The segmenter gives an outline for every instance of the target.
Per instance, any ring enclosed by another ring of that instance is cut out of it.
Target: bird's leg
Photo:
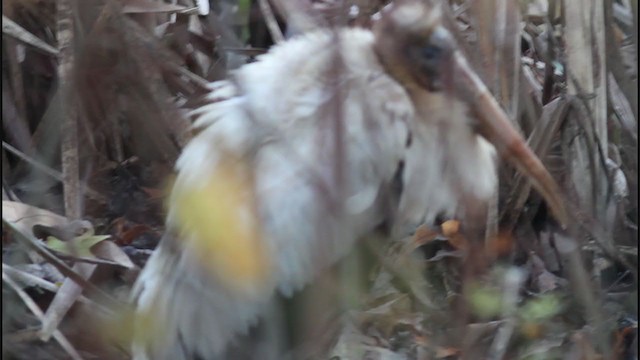
[[[485,201],[480,200],[472,196],[465,196],[461,203],[464,207],[463,218],[461,231],[468,241],[469,249],[468,258],[464,265],[469,268],[470,274],[474,277],[483,274],[488,265],[488,258],[485,247],[485,236],[487,232],[487,217],[489,208],[489,204]]]
[[[475,282],[488,270],[488,259],[485,249],[484,243],[487,225],[486,221],[489,207],[486,201],[483,201],[474,196],[465,195],[461,199],[462,210],[461,233],[466,238],[467,250],[466,257],[462,267],[461,292],[462,296],[461,300],[457,305],[457,317],[456,322],[461,332],[465,332],[470,321],[469,301]],[[465,336],[460,336],[461,348],[465,343]],[[463,349],[463,353],[467,353],[467,349]]]

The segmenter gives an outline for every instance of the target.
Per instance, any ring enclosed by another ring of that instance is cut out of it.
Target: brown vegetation
[[[468,274],[470,244],[456,219],[444,219],[437,227],[420,227],[413,237],[401,243],[370,245],[365,252],[383,265],[364,267],[369,285],[344,275],[364,260],[355,255],[318,282],[342,293],[351,310],[337,331],[308,329],[334,335],[329,341],[317,336],[317,343],[339,358],[430,359],[637,359],[638,173],[637,0],[558,0],[442,0],[448,24],[476,70],[563,189],[573,219],[568,230],[560,229],[528,182],[509,167],[500,168],[500,196],[491,207],[483,253],[490,261],[485,275]],[[163,199],[177,155],[192,136],[185,110],[200,102],[209,82],[225,78],[228,71],[250,61],[286,36],[324,26],[369,26],[371,17],[387,2],[378,0],[310,1],[263,0],[211,1],[211,12],[198,16],[197,1],[107,0],[7,0],[3,1],[2,138],[3,249],[3,358],[28,359],[128,359],[127,339],[131,331],[124,306],[130,286],[163,232]],[[312,322],[322,306],[312,291],[300,321]]]

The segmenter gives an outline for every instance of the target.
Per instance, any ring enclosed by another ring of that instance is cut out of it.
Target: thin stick
[[[272,38],[276,44],[284,41],[284,37],[280,29],[276,19],[273,13],[270,5],[267,0],[258,0],[260,8]]]
[[[2,275],[2,280],[13,289],[33,314],[42,322],[44,314],[37,304],[21,289],[19,285],[12,280],[5,272],[3,268]],[[69,355],[73,360],[82,360],[82,358],[71,344],[59,330],[55,330],[53,333],[54,338]]]
[[[57,268],[62,274],[70,278],[81,286],[91,294],[95,296],[97,300],[109,309],[115,309],[121,306],[121,303],[113,298],[97,287],[89,282],[80,275],[74,271],[66,264],[60,260],[34,238],[21,232],[15,225],[3,218],[2,220],[3,228],[5,228],[13,234],[16,239],[35,251],[47,261]]]
[[[48,291],[55,293],[59,292],[59,287],[53,283],[37,276],[3,263],[2,264],[2,270],[13,279],[29,286],[36,286]],[[101,305],[82,295],[81,294],[79,301],[86,304],[97,307],[101,311],[110,316],[114,315],[112,311]]]
[[[77,115],[73,96],[70,96],[72,71],[74,64],[73,34],[74,30],[73,11],[71,0],[58,0],[57,5],[57,37],[60,56],[60,63],[58,67],[58,75],[64,96],[63,114],[61,148],[65,215],[71,219],[80,219],[79,193],[80,185],[79,181],[78,146],[78,134]]]
[[[2,147],[13,154],[26,162],[31,165],[36,169],[57,180],[63,183],[63,174],[41,163],[27,155],[22,152],[9,144],[3,141],[2,143]],[[101,203],[107,203],[107,198],[95,190],[91,188],[87,187],[86,192],[87,196]]]
[[[43,41],[10,19],[3,15],[2,18],[2,29],[3,33],[8,35],[45,53],[51,55],[58,55],[58,50]]]

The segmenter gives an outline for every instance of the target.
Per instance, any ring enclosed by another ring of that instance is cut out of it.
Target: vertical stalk
[[[78,135],[77,116],[75,104],[71,95],[71,80],[74,63],[74,49],[73,45],[74,35],[73,0],[57,0],[57,36],[59,55],[58,76],[60,89],[62,94],[62,108],[63,115],[61,137],[61,152],[65,214],[71,219],[76,219],[80,218],[79,193]]]

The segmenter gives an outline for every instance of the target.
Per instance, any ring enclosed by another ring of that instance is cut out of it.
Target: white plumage
[[[179,242],[177,251],[162,245],[153,255],[141,276],[133,293],[139,293],[137,303],[140,310],[153,305],[155,311],[166,316],[166,340],[155,339],[163,348],[163,352],[176,347],[177,332],[182,332],[187,342],[194,341],[196,350],[204,354],[219,354],[237,331],[243,331],[266,304],[275,288],[287,295],[300,289],[318,272],[345,254],[357,238],[372,230],[383,221],[384,205],[378,195],[382,187],[390,186],[399,164],[404,158],[413,108],[404,90],[387,75],[377,61],[372,49],[373,33],[353,28],[336,34],[329,31],[312,33],[278,46],[257,61],[240,69],[231,80],[212,84],[211,99],[216,101],[197,110],[198,118],[194,126],[203,129],[184,150],[177,164],[178,177],[174,187],[197,187],[212,176],[220,154],[230,152],[247,160],[255,173],[255,190],[266,243],[272,258],[277,259],[267,286],[251,296],[229,292],[189,258],[188,242]],[[329,112],[337,100],[343,103],[345,157],[344,199],[332,199],[345,202],[344,214],[338,218],[332,209],[331,198],[338,195],[331,175],[335,169],[330,119],[319,121],[321,111]],[[333,99],[335,88],[331,73],[335,51],[344,54],[344,69],[339,80],[343,83],[343,99]],[[170,211],[166,227],[172,228],[175,216]],[[179,359],[178,354],[170,353],[166,359]],[[153,353],[152,359],[160,358],[159,354]]]
[[[497,182],[495,164],[496,148],[473,131],[466,104],[443,91],[430,91],[406,80],[406,73],[398,69],[393,55],[386,60],[380,37],[393,35],[358,29],[343,29],[338,31],[322,30],[297,37],[273,48],[256,62],[240,68],[229,80],[211,84],[210,102],[194,111],[199,133],[184,150],[176,165],[177,177],[169,204],[175,204],[183,192],[207,186],[207,182],[219,175],[222,163],[231,161],[240,178],[247,179],[251,187],[240,197],[247,200],[240,206],[229,210],[234,218],[259,232],[260,251],[269,260],[259,281],[231,285],[222,269],[203,266],[203,258],[222,263],[234,260],[201,252],[196,233],[185,230],[175,207],[170,207],[167,219],[167,234],[141,274],[133,291],[137,313],[159,318],[151,339],[144,337],[150,330],[139,321],[132,351],[135,359],[185,359],[197,354],[206,359],[220,357],[238,334],[242,334],[267,310],[275,292],[288,296],[310,282],[316,275],[346,254],[357,239],[371,233],[382,223],[391,221],[398,234],[442,213],[453,216],[463,195],[483,201],[492,196]],[[428,21],[428,27],[440,27],[428,12],[416,17],[414,9],[399,19],[409,31],[416,31],[414,22]],[[459,60],[460,55],[454,51],[453,59]]]

